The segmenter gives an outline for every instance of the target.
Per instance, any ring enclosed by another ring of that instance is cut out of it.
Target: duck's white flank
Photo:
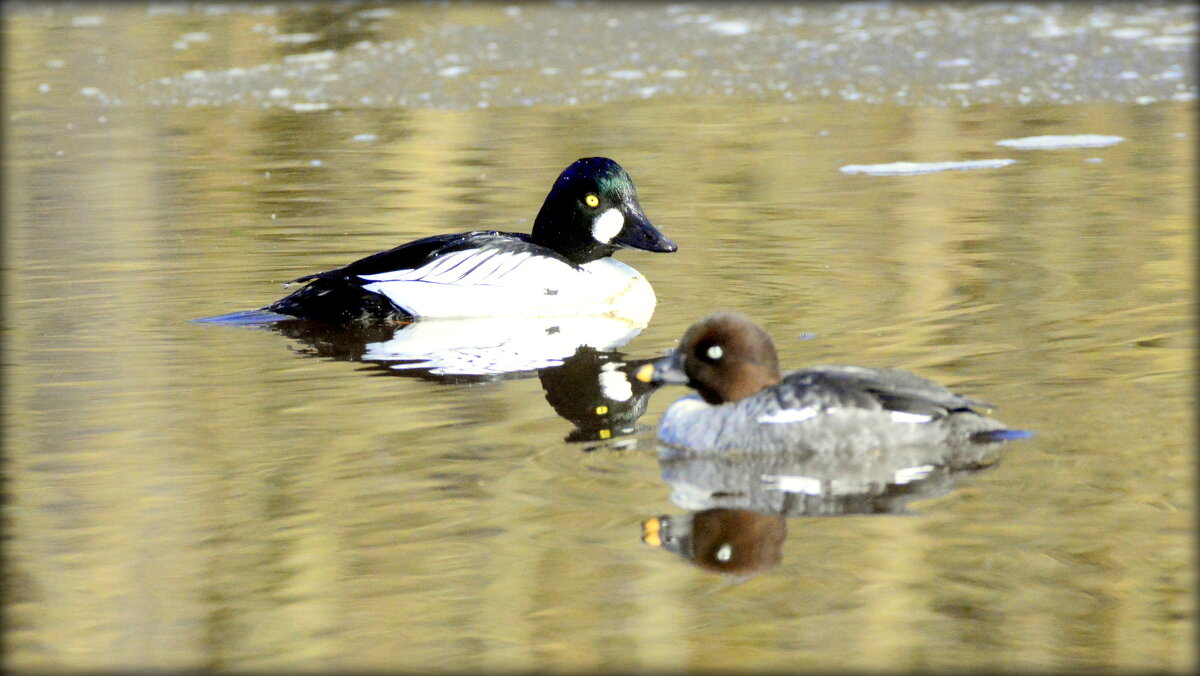
[[[650,315],[656,302],[652,288],[642,275],[632,268],[612,258],[603,258],[576,268],[556,258],[524,252],[502,252],[474,249],[443,255],[423,267],[362,276],[368,283],[363,288],[383,295],[399,306],[423,318],[444,317],[481,317],[511,315],[540,316],[570,316],[617,311],[626,316]]]

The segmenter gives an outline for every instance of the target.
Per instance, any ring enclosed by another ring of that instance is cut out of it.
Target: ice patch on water
[[[1149,45],[1158,48],[1191,47],[1196,41],[1195,36],[1183,35],[1161,35],[1163,36],[1150,37],[1142,40],[1143,44]]]
[[[730,36],[739,36],[748,34],[751,29],[750,22],[743,20],[730,20],[726,21],[719,21],[709,24],[708,28],[713,31],[720,34]]]
[[[288,55],[283,58],[283,62],[289,64],[308,64],[326,62],[334,60],[337,54],[334,50],[325,50],[316,52]]]
[[[1142,27],[1124,27],[1111,30],[1110,34],[1113,38],[1124,40],[1141,38],[1150,34],[1150,30]]]
[[[848,165],[841,167],[840,171],[845,174],[865,174],[879,176],[904,175],[914,175],[947,171],[1000,168],[1015,163],[1016,160],[1004,158],[980,160],[935,162],[900,162],[884,164],[864,165]]]
[[[1046,135],[1008,139],[997,141],[995,145],[1023,150],[1034,150],[1080,148],[1094,148],[1111,146],[1126,140],[1124,137],[1089,134],[1082,134],[1078,135]]]
[[[274,35],[271,39],[272,42],[291,44],[306,44],[318,40],[321,36],[315,33],[287,33]]]
[[[103,26],[105,22],[104,17],[95,15],[90,15],[86,16],[77,16],[72,18],[70,23],[72,27],[94,27]]]
[[[362,19],[384,19],[389,18],[394,15],[394,10],[390,8],[376,8],[358,12],[358,17]]]

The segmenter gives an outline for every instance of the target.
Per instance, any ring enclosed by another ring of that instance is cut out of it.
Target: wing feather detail
[[[537,268],[566,268],[559,260],[526,252],[506,252],[483,249],[458,251],[442,255],[429,264],[416,269],[398,270],[359,276],[364,280],[371,283],[398,282],[420,282],[450,285],[473,285],[497,283],[528,263]]]

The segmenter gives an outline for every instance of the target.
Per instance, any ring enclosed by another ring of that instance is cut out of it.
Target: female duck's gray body
[[[674,448],[690,451],[806,451],[843,457],[893,452],[903,448],[930,445],[995,442],[1027,437],[1031,433],[1009,429],[1002,423],[976,411],[992,407],[979,400],[957,394],[929,380],[904,371],[853,366],[816,366],[780,375],[775,349],[768,334],[742,314],[718,311],[691,326],[673,353],[638,372],[639,379],[653,382],[687,384],[699,392],[671,404],[659,424],[659,439]]]

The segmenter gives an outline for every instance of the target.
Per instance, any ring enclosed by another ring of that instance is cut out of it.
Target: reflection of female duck
[[[671,487],[671,502],[691,512],[681,515],[661,516],[643,521],[643,541],[670,551],[706,570],[740,576],[756,574],[776,565],[781,560],[780,548],[787,531],[786,517],[904,513],[909,503],[946,494],[964,476],[995,464],[1003,443],[978,443],[936,444],[895,449],[863,448],[838,456],[785,452],[695,454],[664,447],[658,458],[664,481]]]
[[[763,514],[749,510],[714,508],[676,517],[662,516],[644,521],[642,541],[650,545],[663,548],[691,562],[701,569],[732,576],[747,577],[763,572],[779,564],[782,558],[781,548],[787,533],[786,519],[782,516]]]

